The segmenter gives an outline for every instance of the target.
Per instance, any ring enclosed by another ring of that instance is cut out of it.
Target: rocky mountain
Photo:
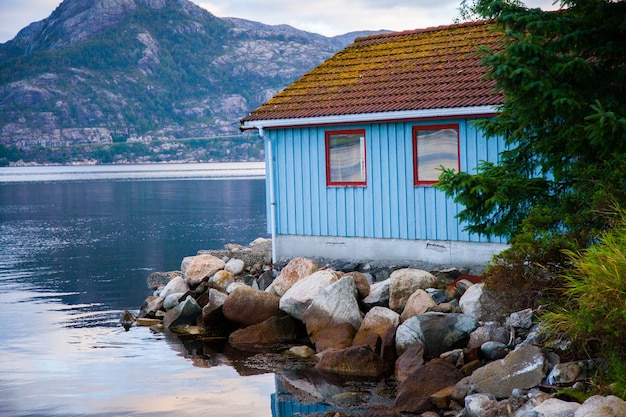
[[[29,148],[36,146],[58,146],[221,136],[238,134],[238,119],[359,36],[373,32],[352,33],[332,38],[302,31],[286,25],[272,26],[236,18],[219,18],[187,0],[65,0],[44,20],[30,24],[13,39],[0,45],[0,143],[6,147]]]

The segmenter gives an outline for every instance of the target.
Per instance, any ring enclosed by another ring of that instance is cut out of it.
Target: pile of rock
[[[286,351],[293,355],[316,359],[315,369],[329,373],[372,378],[394,377],[398,384],[394,403],[360,411],[360,415],[383,416],[403,415],[484,417],[513,415],[517,417],[560,416],[580,417],[626,415],[626,402],[613,397],[592,397],[582,405],[553,398],[548,392],[555,386],[571,386],[589,377],[597,365],[592,361],[561,363],[555,349],[539,348],[544,345],[530,309],[511,313],[484,287],[479,278],[454,269],[430,272],[413,268],[395,268],[386,279],[377,282],[371,275],[356,271],[347,272],[319,266],[313,259],[294,258],[278,273],[273,270],[267,258],[267,240],[257,240],[249,248],[229,247],[227,253],[203,252],[183,260],[180,272],[153,274],[148,283],[157,289],[145,302],[137,319],[138,325],[160,325],[176,332],[194,335],[223,335],[234,348],[251,351]]]

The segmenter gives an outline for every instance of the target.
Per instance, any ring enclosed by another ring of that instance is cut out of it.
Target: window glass
[[[459,155],[458,126],[447,126],[443,127],[414,128],[414,140],[415,182],[417,185],[422,184],[431,184],[437,182],[441,172],[440,167],[451,168],[459,171]]]
[[[348,131],[346,132],[327,132],[326,138],[327,160],[327,185],[366,185],[365,144],[365,136],[364,131]]]

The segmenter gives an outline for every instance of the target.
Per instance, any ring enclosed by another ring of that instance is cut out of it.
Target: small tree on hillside
[[[478,123],[489,137],[504,136],[509,149],[501,154],[499,164],[483,163],[476,173],[461,173],[444,169],[437,186],[466,207],[458,216],[468,224],[467,229],[475,233],[510,237],[513,250],[521,249],[540,257],[558,257],[561,248],[578,249],[594,242],[600,231],[610,228],[615,205],[626,207],[626,41],[626,2],[605,0],[562,0],[560,12],[549,12],[525,8],[515,1],[478,0],[465,7],[485,18],[493,19],[502,36],[500,48],[484,50],[489,75],[506,96],[499,116]]]

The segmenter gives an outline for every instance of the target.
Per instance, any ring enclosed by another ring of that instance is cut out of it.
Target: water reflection
[[[254,354],[237,350],[229,345],[224,338],[209,338],[205,339],[189,336],[180,336],[167,330],[162,333],[169,346],[192,363],[195,367],[206,368],[225,366],[231,367],[240,375],[245,377],[268,374],[274,375],[275,391],[271,397],[272,417],[322,416],[328,413],[340,411],[347,415],[359,415],[366,408],[373,405],[385,405],[391,407],[394,403],[396,386],[392,380],[378,380],[351,378],[318,371],[314,367],[314,362],[276,353],[260,353]]]
[[[270,396],[276,391],[273,374],[261,374],[243,378],[230,366],[196,367],[170,346],[164,334],[139,327],[125,333],[118,321],[123,310],[135,310],[147,296],[146,278],[150,272],[178,269],[182,258],[203,249],[216,249],[230,242],[246,243],[265,234],[265,193],[263,180],[220,180],[95,181],[40,183],[36,182],[0,183],[0,355],[0,416],[190,416],[205,415],[270,417],[271,411]]]
[[[110,415],[121,416],[195,416],[199,415],[250,416],[252,411],[259,416],[271,416],[270,396],[274,391],[274,383],[272,374],[262,374],[242,379],[234,368],[227,366],[196,366],[202,363],[181,361],[180,356],[189,357],[188,351],[162,333],[145,328],[134,328],[128,333],[120,326],[67,327],[63,324],[74,320],[75,309],[58,302],[51,294],[15,291],[0,294],[0,321],[3,325],[0,335],[0,353],[3,358],[0,379],[0,415],[7,416],[41,415],[46,416]],[[120,312],[110,311],[97,314],[93,312],[91,319],[104,324],[118,319]],[[225,365],[229,362],[220,355],[210,355],[211,364]]]
[[[122,181],[0,184],[0,270],[10,271],[11,280],[28,283],[34,275],[36,288],[67,294],[62,301],[67,304],[102,304],[115,309],[135,308],[145,297],[145,278],[150,271],[177,270],[183,257],[194,254],[201,249],[217,249],[230,242],[245,243],[265,234],[265,196],[263,180],[171,181]]]
[[[190,416],[261,417],[321,415],[331,410],[354,410],[349,404],[387,401],[378,382],[354,384],[317,373],[310,365],[302,366],[273,355],[274,364],[232,349],[223,339],[201,340],[184,338],[144,327],[132,327],[127,333],[118,321],[125,309],[136,311],[148,294],[146,278],[151,272],[177,270],[182,258],[203,249],[217,249],[230,242],[247,243],[266,233],[265,193],[263,180],[99,181],[30,182],[0,183],[0,355],[0,413],[3,417],[32,416]]]

